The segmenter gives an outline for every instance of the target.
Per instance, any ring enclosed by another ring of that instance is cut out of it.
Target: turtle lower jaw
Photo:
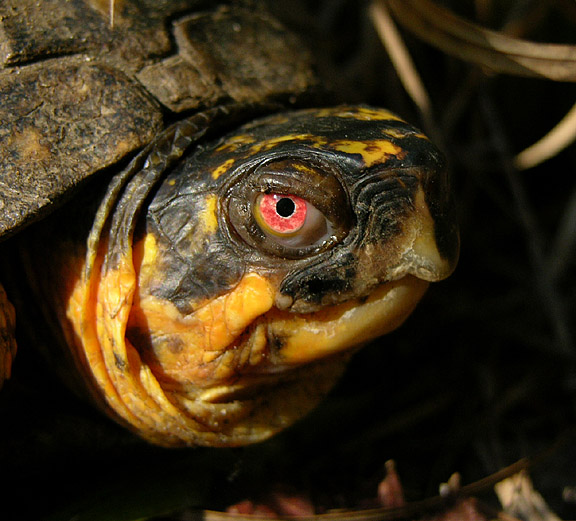
[[[350,350],[388,333],[400,326],[413,310],[429,286],[429,282],[411,275],[406,275],[398,280],[387,282],[379,286],[367,296],[353,299],[309,313],[296,313],[292,311],[274,308],[258,319],[258,327],[264,327],[268,341],[269,355],[263,363],[250,369],[256,373],[276,373]]]
[[[255,375],[241,376],[237,382],[205,389],[197,395],[196,401],[201,404],[203,432],[196,438],[199,445],[226,446],[239,446],[259,442],[267,439],[293,424],[314,409],[328,394],[343,374],[349,359],[349,354],[343,354],[327,360],[320,360],[304,366],[290,368],[281,374]]]

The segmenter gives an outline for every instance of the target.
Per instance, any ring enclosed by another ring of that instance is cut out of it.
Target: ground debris
[[[561,521],[559,517],[551,511],[544,499],[534,488],[531,480],[526,471],[523,471],[502,481],[495,486],[495,490],[506,514],[513,516],[523,521]]]
[[[480,510],[478,502],[475,498],[465,498],[457,501],[452,507],[447,510],[432,516],[426,516],[419,521],[487,521],[490,519]]]
[[[526,463],[519,462],[479,481],[462,487],[459,473],[454,473],[446,483],[439,484],[440,495],[419,501],[407,502],[402,484],[394,462],[390,460],[385,463],[386,475],[378,485],[375,499],[366,502],[372,508],[362,509],[321,510],[308,495],[276,488],[260,500],[246,499],[227,508],[226,512],[204,511],[202,521],[211,521],[272,519],[298,521],[399,521],[403,520],[418,521],[561,521],[547,507],[542,497],[535,491],[525,470],[516,471]],[[495,489],[504,509],[494,509],[477,496],[483,496]]]

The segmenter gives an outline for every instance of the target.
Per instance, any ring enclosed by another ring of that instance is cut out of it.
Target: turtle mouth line
[[[238,376],[235,382],[212,386],[201,391],[201,400],[206,403],[228,403],[232,401],[248,401],[272,388],[293,385],[303,379],[308,372],[313,371],[316,366],[324,364],[337,364],[348,358],[362,345],[395,329],[407,318],[427,289],[429,283],[408,274],[401,279],[381,284],[368,296],[360,297],[310,313],[297,313],[273,308],[259,318],[250,327],[252,336],[262,335],[267,339],[268,353],[259,364],[245,366],[237,372]]]
[[[255,328],[263,328],[268,342],[269,354],[263,362],[250,368],[248,374],[271,374],[278,373],[350,350],[386,334],[400,326],[410,314],[425,292],[430,283],[411,275],[406,275],[400,279],[379,285],[371,294],[353,299],[309,313],[296,313],[274,307],[256,320]]]

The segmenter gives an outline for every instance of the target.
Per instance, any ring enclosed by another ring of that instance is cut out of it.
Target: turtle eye
[[[238,165],[238,176],[231,176],[230,185],[224,186],[226,201],[224,208],[224,216],[232,237],[241,239],[243,244],[248,246],[255,262],[270,262],[271,257],[283,259],[304,259],[328,250],[343,240],[351,229],[353,221],[348,194],[340,181],[337,168],[323,158],[317,160],[306,150],[306,159],[294,158],[280,158],[264,161],[258,157],[254,164]]]
[[[272,193],[268,194],[262,194],[257,197],[253,212],[256,222],[267,237],[285,246],[292,247],[303,247],[316,245],[329,237],[332,227],[324,215],[313,205],[299,196],[288,194]]]
[[[294,195],[272,194],[263,194],[258,198],[255,216],[260,226],[264,231],[281,236],[291,235],[298,232],[305,224],[308,211],[308,203],[303,199]]]

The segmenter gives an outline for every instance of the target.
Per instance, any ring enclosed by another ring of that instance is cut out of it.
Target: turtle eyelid
[[[296,259],[308,257],[331,248],[348,234],[353,220],[347,191],[331,169],[299,157],[291,158],[282,157],[257,164],[243,173],[229,189],[226,213],[229,223],[244,243],[265,254],[285,259]],[[311,210],[312,218],[302,234],[281,237],[269,230],[259,214],[258,206],[262,196],[272,194],[294,196],[305,200]]]

